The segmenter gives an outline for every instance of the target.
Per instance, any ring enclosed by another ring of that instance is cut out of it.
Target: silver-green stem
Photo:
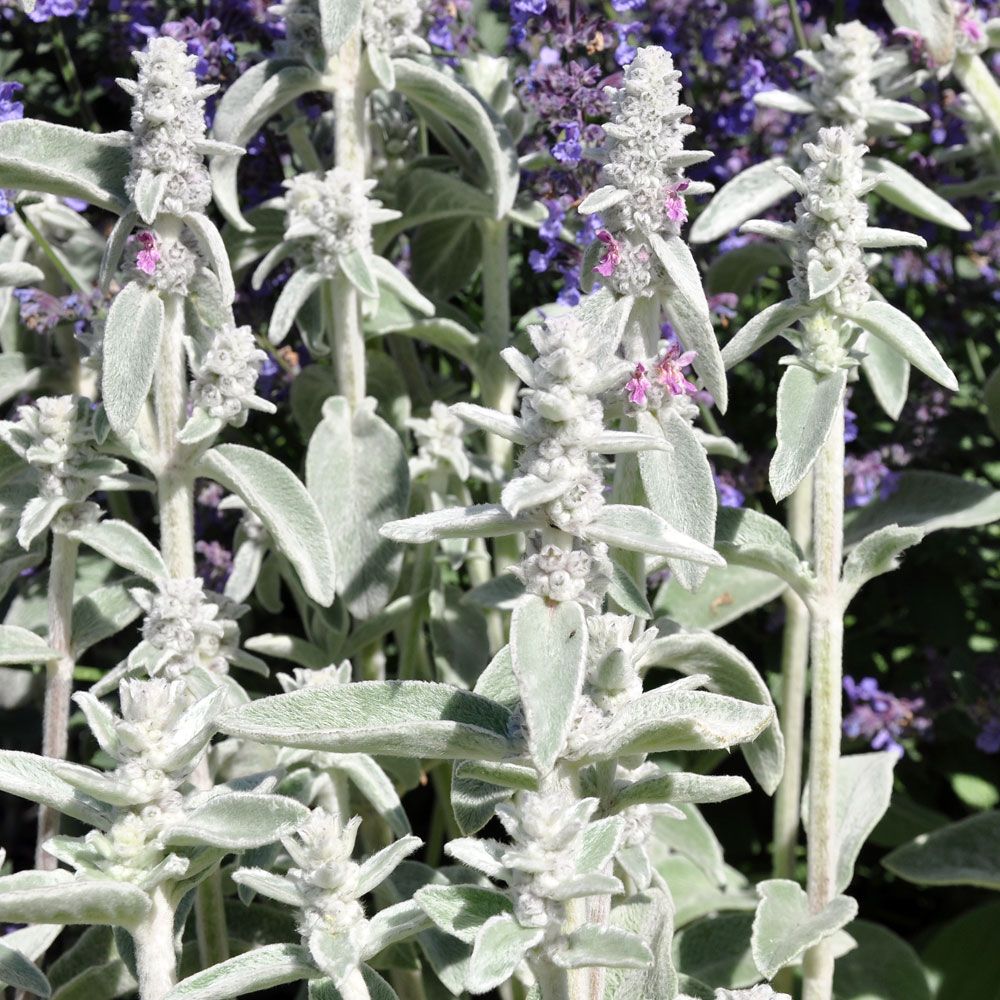
[[[66,759],[68,746],[68,724],[73,682],[74,661],[71,649],[72,641],[71,627],[78,543],[60,530],[52,533],[48,596],[48,645],[60,655],[46,664],[46,681],[42,741],[42,756]],[[60,812],[43,805],[39,810],[35,868],[52,871],[57,865],[57,860],[42,849],[43,843],[59,832]]]
[[[956,57],[954,65],[954,73],[966,91],[974,100],[996,136],[1000,138],[1000,85],[990,69],[981,57],[977,55],[964,54]]]
[[[774,800],[773,873],[775,878],[794,879],[799,836],[804,742],[804,722],[807,688],[809,649],[809,611],[804,602],[789,588],[784,595],[786,615],[783,638],[780,724],[785,746],[785,768]],[[789,532],[803,550],[809,550],[812,526],[813,480],[810,472],[789,500],[787,514]],[[783,969],[775,978],[772,984],[777,992],[791,993],[794,980],[792,969]]]
[[[335,164],[363,181],[367,175],[366,95],[361,83],[361,36],[358,28],[344,43],[330,65],[328,88],[333,98],[335,121]],[[356,289],[343,274],[335,277],[327,294],[331,295],[329,332],[340,394],[346,398],[353,409],[360,405],[366,394],[365,347],[361,318],[361,303]]]
[[[160,885],[150,893],[152,905],[142,922],[132,932],[135,945],[139,997],[143,1000],[162,1000],[176,983],[176,957],[174,947],[174,909],[164,888]]]
[[[836,894],[837,828],[836,804],[838,760],[840,756],[843,654],[843,605],[839,592],[843,547],[844,481],[844,402],[842,397],[827,440],[822,447],[815,469],[813,528],[813,558],[817,582],[811,606],[812,617],[810,662],[812,675],[810,735],[808,844],[808,893],[810,912],[819,914]],[[834,965],[832,943],[829,938],[808,951],[805,957],[803,1000],[831,1000]]]

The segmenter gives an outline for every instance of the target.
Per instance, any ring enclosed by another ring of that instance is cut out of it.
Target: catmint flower
[[[217,540],[208,541],[200,538],[195,543],[195,552],[200,558],[198,562],[198,575],[211,590],[221,591],[232,570],[233,564],[233,553]]]
[[[150,38],[144,52],[134,53],[139,69],[137,81],[119,79],[118,83],[133,99],[132,122],[132,166],[125,183],[126,191],[134,201],[146,203],[150,190],[159,190],[162,196],[152,199],[152,212],[142,211],[144,220],[151,223],[157,209],[179,216],[205,210],[211,199],[211,185],[202,155],[195,146],[205,138],[204,100],[218,88],[214,86],[199,86],[194,71],[198,57],[188,54],[185,43],[169,37]]]
[[[28,11],[28,18],[37,23],[42,23],[50,20],[54,17],[66,17],[74,15],[83,17],[89,12],[90,0],[37,0],[32,10]]]
[[[382,208],[380,201],[367,197],[378,182],[374,180],[361,180],[345,168],[337,167],[322,175],[302,174],[285,182],[286,240],[295,242],[303,263],[324,277],[332,277],[343,271],[343,262],[349,255],[356,254],[366,257],[371,254],[371,232],[373,225],[401,217],[399,212]]]
[[[898,474],[891,472],[886,465],[881,451],[873,451],[861,456],[849,455],[845,457],[845,504],[848,509],[865,506],[877,497],[884,499],[895,491],[898,484]]]
[[[249,326],[229,325],[218,332],[203,357],[192,365],[195,377],[191,385],[191,397],[193,404],[215,418],[237,427],[245,425],[250,410],[272,413],[277,412],[274,404],[255,395],[255,387],[259,371],[267,355],[257,346]]]
[[[843,719],[843,733],[850,738],[866,740],[873,750],[889,750],[901,757],[906,753],[900,741],[909,736],[920,736],[931,727],[931,719],[919,715],[926,705],[923,698],[901,698],[880,689],[876,679],[869,677],[857,682],[852,677],[845,677],[843,683],[844,689],[850,703],[850,709]]]
[[[23,118],[23,103],[14,99],[15,95],[24,88],[21,84],[13,81],[0,81],[0,122],[15,120]],[[0,218],[14,215],[15,210],[14,205],[17,192],[9,189],[0,189]]]

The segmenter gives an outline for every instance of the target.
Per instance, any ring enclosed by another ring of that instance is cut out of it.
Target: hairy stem
[[[220,872],[214,871],[197,886],[195,901],[196,932],[201,968],[209,968],[227,960],[230,956],[227,922],[225,912],[225,903]]]
[[[164,889],[161,885],[151,892],[152,905],[141,924],[133,930],[136,953],[137,976],[141,1000],[161,1000],[176,983],[176,959],[174,947],[174,910]]]
[[[48,596],[48,645],[60,655],[46,664],[46,684],[43,721],[42,755],[65,760],[68,747],[68,724],[73,682],[74,661],[71,650],[72,640],[71,627],[78,543],[63,532],[55,531],[52,536]],[[60,831],[60,812],[43,805],[39,809],[35,867],[42,870],[55,870],[58,861],[42,849],[43,843]]]
[[[844,403],[842,397],[829,434],[816,463],[813,526],[813,556],[816,574],[816,593],[812,602],[811,657],[812,683],[810,740],[808,844],[808,896],[811,913],[818,913],[834,898],[837,854],[836,780],[841,740],[843,629],[843,608],[839,592],[843,545],[844,480]],[[830,938],[808,951],[804,963],[804,1000],[831,1000],[834,962]]]

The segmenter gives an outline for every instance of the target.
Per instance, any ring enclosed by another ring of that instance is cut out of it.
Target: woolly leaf
[[[47,998],[51,995],[51,988],[47,979],[36,965],[18,951],[0,943],[0,984]]]
[[[132,432],[149,392],[154,372],[160,364],[159,356],[164,324],[164,304],[155,290],[145,288],[137,282],[130,282],[118,293],[111,305],[104,328],[102,380],[101,386],[105,412],[112,427],[120,437],[125,438]]]
[[[887,159],[869,156],[865,158],[865,169],[883,176],[874,190],[887,201],[913,215],[964,233],[970,229],[970,224],[960,212],[902,167]]]
[[[556,949],[552,957],[553,963],[562,968],[601,967],[636,969],[646,968],[653,963],[653,954],[639,936],[621,928],[586,925],[569,934]]]
[[[618,811],[640,804],[679,803],[712,803],[719,802],[748,793],[751,787],[742,777],[726,775],[704,775],[679,772],[668,772],[655,777],[641,779],[629,785],[615,795],[611,808]]]
[[[76,924],[99,924],[132,928],[143,918],[151,904],[147,894],[132,884],[70,876],[64,869],[50,872],[26,871],[0,879],[0,920],[6,922]]]
[[[468,971],[467,988],[471,993],[483,993],[493,989],[510,979],[528,951],[540,943],[545,933],[541,928],[523,928],[509,915],[499,915],[488,920],[480,929],[476,936]]]
[[[359,24],[363,5],[361,0],[319,0],[318,4],[324,52],[328,60],[333,58],[346,40]]]
[[[293,564],[308,595],[325,607],[332,603],[334,595],[334,560],[330,539],[318,508],[298,478],[280,461],[256,449],[234,444],[221,444],[200,456],[196,469],[197,474],[213,480],[240,496],[248,508],[264,523],[276,547]]]
[[[169,575],[160,553],[139,531],[124,521],[109,519],[72,531],[71,537],[95,550],[119,565],[148,579],[155,580]]]
[[[315,978],[321,975],[304,947],[288,944],[259,945],[248,951],[188,977],[175,986],[166,996],[165,1000],[223,1000],[305,979]]]
[[[811,570],[801,550],[781,523],[766,515],[750,509],[738,508],[721,508],[718,516],[715,545],[729,564],[765,571],[790,584],[802,594],[807,593],[812,581]]]
[[[586,537],[591,540],[604,542],[611,546],[633,551],[702,563],[709,565],[722,565],[724,561],[713,549],[675,530],[662,518],[651,510],[633,505],[615,504],[605,506],[597,517],[585,530]]]
[[[774,168],[784,163],[783,159],[776,158],[747,168],[734,177],[719,190],[708,205],[699,215],[691,228],[689,238],[692,243],[704,243],[716,241],[749,219],[761,214],[793,192],[793,188]]]
[[[49,807],[63,814],[102,829],[107,827],[108,819],[105,810],[100,804],[81,794],[60,772],[60,765],[78,767],[65,762],[20,751],[2,750],[0,754],[0,790]]]
[[[910,364],[896,349],[883,339],[866,335],[864,343],[865,355],[861,364],[861,368],[880,406],[894,420],[898,418],[907,399],[910,371]]]
[[[297,316],[307,301],[326,279],[320,275],[308,270],[299,270],[294,272],[282,288],[271,315],[268,331],[268,340],[274,345],[281,344],[288,334]]]
[[[768,307],[756,315],[738,331],[722,350],[722,358],[726,368],[730,368],[751,355],[798,321],[812,312],[811,307],[803,305],[793,300],[785,300]]]
[[[45,639],[22,627],[11,625],[0,625],[0,665],[24,665],[45,662],[59,658],[60,654],[48,646]]]
[[[921,885],[968,885],[1000,890],[1000,812],[992,811],[979,814],[919,836],[914,840],[896,849],[883,859],[883,863],[891,872],[908,881]]]
[[[845,602],[850,601],[866,582],[898,568],[900,553],[919,543],[925,535],[920,528],[901,528],[895,525],[889,525],[879,529],[866,537],[850,551],[843,568],[842,593]]]
[[[243,850],[271,843],[290,833],[308,814],[308,810],[293,799],[284,796],[263,794],[258,792],[224,792],[213,796],[186,814],[179,822],[169,824],[163,837],[166,843],[179,846],[210,846],[230,849]]]
[[[384,524],[381,529],[381,535],[398,542],[421,543],[452,538],[495,537],[520,533],[531,529],[533,522],[513,517],[499,504],[482,504],[459,508],[448,508]]]
[[[513,914],[513,905],[505,894],[494,890],[471,885],[428,885],[418,891],[414,899],[437,927],[467,943],[472,944],[482,926],[493,917],[504,914]]]

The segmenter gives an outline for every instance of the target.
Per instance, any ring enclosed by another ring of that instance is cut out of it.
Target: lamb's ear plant
[[[909,60],[905,48],[885,48],[876,34],[859,21],[837,25],[834,33],[821,36],[819,49],[803,49],[795,54],[813,76],[808,90],[798,91],[764,90],[753,97],[756,105],[807,117],[797,141],[793,139],[789,147],[795,152],[821,128],[832,126],[851,128],[860,141],[887,136],[907,136],[911,126],[928,121],[926,113],[917,107],[895,99],[901,86],[904,91],[911,78],[899,75]],[[772,158],[741,171],[722,188],[695,221],[690,235],[693,242],[713,242],[796,191],[781,168],[804,169],[805,162],[794,154]],[[885,157],[866,155],[864,163],[866,177],[873,180],[872,189],[879,197],[913,215],[964,232],[970,227],[961,213],[904,168]]]

